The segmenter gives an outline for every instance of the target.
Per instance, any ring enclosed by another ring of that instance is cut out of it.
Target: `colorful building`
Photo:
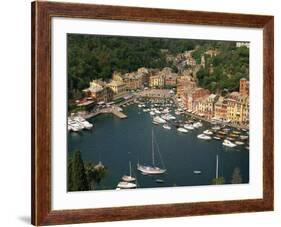
[[[150,76],[149,79],[149,87],[156,88],[164,88],[165,84],[165,79],[163,75],[159,73],[157,73],[155,74]]]
[[[122,97],[127,94],[127,86],[124,82],[116,80],[112,80],[111,82],[106,85],[112,90],[113,94],[113,99],[116,99]]]
[[[249,94],[249,81],[244,78],[243,78],[239,80],[241,81],[240,82],[239,91],[242,96],[248,96]]]
[[[227,118],[227,101],[223,98],[225,97],[220,96],[214,106],[214,118],[221,120],[226,120]]]
[[[94,99],[97,103],[100,102],[109,102],[113,99],[113,95],[106,85],[106,83],[100,80],[94,80],[90,82],[90,84],[89,88],[83,90],[87,97],[90,97]]]

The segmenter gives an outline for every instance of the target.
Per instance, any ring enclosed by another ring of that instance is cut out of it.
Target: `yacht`
[[[195,122],[193,125],[193,127],[198,128],[203,126],[201,122]]]
[[[155,111],[156,114],[161,114],[161,113],[157,108]]]
[[[213,135],[213,132],[209,130],[206,130],[202,132],[205,134],[208,135]]]
[[[226,139],[225,139],[222,144],[225,146],[232,147],[236,147],[237,145]]]
[[[243,145],[245,143],[241,141],[235,141],[235,144],[239,145]]]
[[[189,124],[185,124],[184,127],[185,129],[192,130],[194,129],[193,125]]]
[[[171,127],[169,125],[165,124],[164,123],[163,128],[166,129],[171,130]]]
[[[181,128],[181,127],[176,130],[183,133],[187,133],[189,131],[187,129],[183,128]]]
[[[211,137],[204,134],[199,134],[197,137],[197,138],[205,140],[211,140]]]
[[[154,134],[152,129],[152,161],[152,166],[147,165],[143,165],[137,164],[137,169],[144,175],[157,175],[162,174],[166,172],[166,169],[164,168],[163,169],[159,167],[155,166],[155,162],[154,141]],[[158,149],[159,155],[160,153],[159,146],[156,146],[156,148]],[[162,165],[164,166],[164,163],[162,159]],[[161,156],[160,154],[160,158],[161,160]]]
[[[213,126],[212,129],[215,130],[219,130],[222,129],[218,126]]]
[[[244,140],[248,139],[248,136],[246,135],[240,135],[240,137],[243,141]]]
[[[153,121],[159,123],[159,124],[166,123],[166,122],[167,121],[162,118],[158,116],[157,116],[153,118]]]

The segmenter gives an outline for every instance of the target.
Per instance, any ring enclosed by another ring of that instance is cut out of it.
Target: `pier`
[[[104,108],[99,110],[95,112],[89,113],[83,116],[86,119],[88,119],[96,116],[100,114],[106,114],[110,113],[121,119],[123,119],[127,118],[127,115],[126,115],[120,111],[119,112],[118,107],[107,107],[109,108]]]

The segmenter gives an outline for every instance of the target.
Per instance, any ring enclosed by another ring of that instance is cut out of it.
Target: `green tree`
[[[88,182],[89,184],[89,188],[94,191],[96,183],[97,184],[101,184],[100,183],[104,177],[105,177],[107,173],[107,169],[106,168],[103,164],[99,163],[97,165],[93,164],[95,163],[89,162],[85,164],[85,170],[87,177]]]
[[[242,178],[240,173],[240,169],[237,167],[236,167],[233,172],[232,176],[232,180],[231,183],[234,184],[238,184],[242,183]]]
[[[68,166],[68,187],[69,191],[84,191],[89,190],[89,188],[86,174],[85,173],[84,165],[83,161],[81,157],[81,152],[78,150],[74,152],[72,159],[69,163]]]

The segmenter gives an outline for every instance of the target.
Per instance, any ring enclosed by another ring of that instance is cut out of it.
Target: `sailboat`
[[[124,175],[122,178],[123,181],[128,182],[132,182],[136,180],[136,178],[134,177],[132,177],[131,164],[131,162],[129,162],[129,171],[130,175],[128,176],[129,175]]]
[[[142,174],[147,175],[153,175],[162,174],[166,172],[166,169],[162,169],[159,167],[155,166],[155,162],[154,141],[154,134],[152,129],[152,166],[144,165],[137,164],[137,168]]]

